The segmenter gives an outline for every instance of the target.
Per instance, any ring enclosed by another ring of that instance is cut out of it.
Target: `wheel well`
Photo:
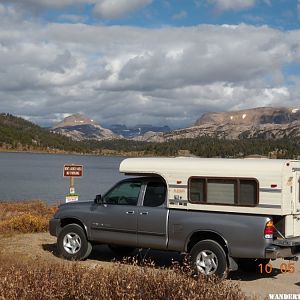
[[[62,219],[60,223],[61,227],[62,228],[66,226],[66,225],[73,224],[77,224],[82,227],[86,235],[87,235],[86,228],[84,224],[79,220],[75,218],[64,218],[66,219]]]
[[[221,245],[227,255],[228,253],[228,248],[226,243],[224,239],[218,234],[214,232],[206,231],[198,231],[200,232],[196,232],[191,236],[189,241],[187,245],[187,252],[189,253],[194,245],[200,241],[207,240],[207,239],[212,240]]]

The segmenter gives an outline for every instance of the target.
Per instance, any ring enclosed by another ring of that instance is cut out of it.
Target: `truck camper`
[[[256,214],[273,216],[276,228],[287,237],[300,236],[300,161],[292,160],[254,159],[211,159],[178,157],[179,158],[137,158],[124,160],[120,166],[120,172],[130,175],[160,176],[165,182],[168,190],[167,207],[171,209],[182,209],[229,213]]]
[[[66,259],[84,259],[89,255],[93,245],[99,243],[108,244],[113,251],[126,253],[135,248],[149,248],[170,251],[175,251],[189,254],[191,265],[195,272],[210,275],[214,274],[223,278],[231,271],[241,268],[252,269],[266,264],[272,259],[282,258],[290,260],[297,260],[300,252],[300,161],[292,160],[246,159],[212,159],[180,157],[176,158],[127,158],[120,163],[120,172],[131,176],[112,187],[104,196],[97,195],[94,202],[73,203],[61,205],[58,211],[50,222],[50,234],[57,236],[58,249]]]

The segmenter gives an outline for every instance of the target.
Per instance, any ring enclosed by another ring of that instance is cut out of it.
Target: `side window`
[[[200,202],[200,203],[205,201],[204,196],[205,179],[198,178],[194,178],[190,180],[190,201],[192,202],[196,202],[196,203]]]
[[[166,194],[166,186],[164,183],[156,182],[151,182],[147,184],[146,190],[143,203],[143,206],[152,207],[156,207],[160,206],[165,202]]]
[[[220,180],[208,179],[207,186],[207,203],[229,204],[233,205],[235,202],[235,191],[236,181],[234,180]]]
[[[257,197],[258,189],[257,182],[253,180],[242,180],[241,178],[240,183],[240,196],[239,201],[240,205],[252,205],[257,203]]]
[[[247,206],[256,206],[258,203],[258,191],[259,189],[257,180],[253,179],[233,178],[211,178],[195,177],[189,179],[189,200],[191,203],[214,204],[226,205]]]
[[[122,205],[137,205],[139,195],[141,187],[141,182],[123,182],[118,185],[109,192],[103,197],[103,203],[109,204]]]

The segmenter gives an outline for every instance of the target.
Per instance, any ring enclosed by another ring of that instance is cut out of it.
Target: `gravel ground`
[[[268,294],[273,293],[291,294],[294,293],[300,294],[300,261],[297,262],[278,260],[271,263],[274,270],[269,274],[264,272],[250,273],[239,271],[231,273],[228,280],[238,282],[245,293],[250,296],[257,296],[258,299],[269,299]],[[38,259],[48,261],[59,262],[63,261],[58,256],[56,248],[56,238],[49,235],[49,233],[39,233],[35,234],[29,234],[15,235],[8,237],[1,237],[0,244],[2,250],[12,255],[22,258]],[[80,263],[89,267],[92,267],[99,263],[108,267],[117,259],[107,246],[96,246],[87,260]],[[136,252],[137,255],[153,260],[157,266],[170,266],[174,260],[182,261],[182,256],[173,253],[169,253],[158,251],[148,251],[144,250],[140,252]],[[293,273],[282,273],[279,266],[283,267],[282,263],[293,263],[295,269]]]

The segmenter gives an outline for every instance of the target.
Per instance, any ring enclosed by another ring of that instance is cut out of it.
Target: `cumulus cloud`
[[[102,18],[107,19],[114,19],[122,17],[135,11],[151,3],[153,1],[151,0],[99,0],[96,4],[94,10],[94,14]]]
[[[25,116],[44,125],[49,125],[65,114],[83,112],[103,124],[122,123],[132,125],[139,123],[166,124],[176,127],[192,125],[202,112],[239,109],[265,105],[282,105],[299,106],[299,77],[287,78],[290,84],[286,84],[282,74],[282,66],[300,61],[300,30],[285,32],[265,26],[257,27],[242,24],[234,26],[204,25],[190,27],[172,28],[168,27],[152,29],[129,27],[76,24],[46,24],[35,21],[11,21],[13,13],[5,10],[0,8],[0,95],[1,111]]]
[[[241,10],[246,9],[255,5],[256,1],[257,0],[209,0],[210,3],[215,4],[218,9],[222,11],[231,10]]]
[[[13,4],[18,10],[25,11],[28,13],[34,13],[38,12],[42,10],[52,9],[57,10],[69,7],[81,6],[89,4],[93,6],[94,15],[106,19],[114,19],[118,18],[123,17],[145,6],[150,4],[153,0],[0,0],[0,2],[11,5]],[[69,21],[70,17],[74,21],[75,16],[66,16]]]

